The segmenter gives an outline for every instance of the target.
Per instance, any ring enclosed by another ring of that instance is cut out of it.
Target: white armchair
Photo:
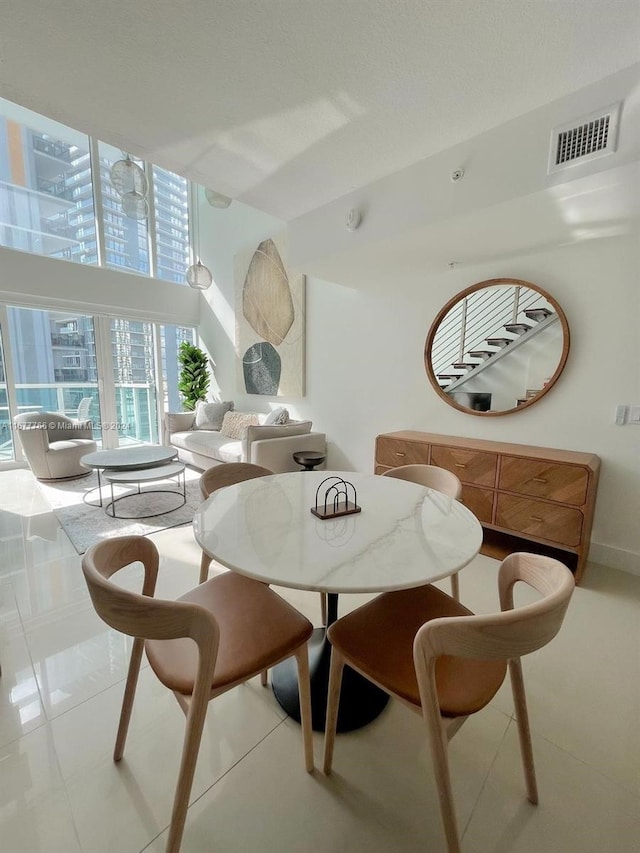
[[[78,422],[56,413],[44,412],[31,412],[15,416],[14,422],[24,454],[35,476],[42,480],[71,479],[88,475],[91,471],[80,464],[81,457],[97,450],[97,445],[92,436],[92,426],[90,421]]]

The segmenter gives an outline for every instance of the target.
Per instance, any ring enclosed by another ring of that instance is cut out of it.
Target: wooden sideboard
[[[462,501],[479,519],[485,532],[482,552],[499,558],[516,550],[528,550],[554,556],[570,566],[578,583],[582,576],[588,555],[600,464],[600,458],[594,454],[410,431],[399,431],[376,436],[375,473],[381,473],[393,467],[410,464],[431,464],[453,471],[462,482]]]

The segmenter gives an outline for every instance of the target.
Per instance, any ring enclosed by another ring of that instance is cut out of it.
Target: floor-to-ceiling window
[[[7,461],[15,459],[13,440],[13,435],[11,425],[11,413],[9,405],[2,334],[2,329],[0,326],[0,461]]]
[[[105,257],[105,266],[121,270],[127,270],[147,275],[150,273],[148,216],[149,205],[145,197],[140,197],[138,207],[125,213],[121,198],[110,180],[110,170],[114,163],[123,159],[123,153],[118,149],[99,141],[98,145],[99,157],[99,177],[104,235]]]
[[[91,419],[94,425],[94,437],[106,447],[126,446],[136,443],[159,443],[159,410],[175,410],[181,407],[178,386],[178,348],[181,341],[197,342],[196,331],[193,327],[158,324],[149,321],[120,317],[94,317],[77,312],[10,306],[6,310],[7,323],[4,344],[10,348],[13,370],[13,384],[9,386],[0,336],[0,462],[12,460],[15,456],[11,425],[11,416],[28,411],[62,413],[72,418]],[[11,388],[15,403],[11,409]]]
[[[123,318],[111,319],[111,359],[116,398],[116,413],[118,436],[120,445],[135,443],[157,443],[159,434],[157,412],[157,374],[155,352],[155,324]]]
[[[195,329],[191,327],[168,325],[162,325],[160,329],[161,355],[161,363],[164,391],[164,411],[174,412],[182,410],[182,400],[178,386],[180,367],[178,356],[180,344],[184,341],[193,344],[197,344],[197,338]]]
[[[86,264],[97,264],[96,239],[89,145],[89,139],[86,135],[6,101],[0,100],[0,244],[15,249]]]
[[[17,407],[17,413],[32,411],[57,412],[76,419],[79,411],[96,423],[100,421],[100,413],[94,323],[91,316],[71,311],[66,312],[16,307],[9,307],[7,313]],[[100,439],[99,430],[95,436]]]
[[[178,174],[132,157],[129,153],[0,98],[0,245],[51,257],[154,277],[186,286],[186,273],[191,257],[190,182]],[[143,192],[139,194],[123,193],[112,179],[111,171],[114,163],[130,158],[142,171]]]
[[[152,173],[152,183],[154,206],[156,265],[155,274],[157,278],[183,284],[185,278],[185,272],[190,262],[189,215],[189,181],[170,171],[153,166]]]

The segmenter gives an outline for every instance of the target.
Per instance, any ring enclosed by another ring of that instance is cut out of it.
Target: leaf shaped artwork
[[[281,376],[281,360],[279,354],[272,345],[267,342],[257,342],[247,349],[243,357],[243,369],[246,393],[250,394],[277,395]]]
[[[258,336],[276,346],[280,345],[292,326],[295,316],[294,306],[287,274],[278,250],[272,239],[268,239],[260,243],[253,255],[245,278],[242,295],[242,307],[244,316]]]

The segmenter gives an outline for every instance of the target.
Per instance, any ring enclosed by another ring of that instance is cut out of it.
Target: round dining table
[[[193,522],[195,538],[205,553],[219,563],[243,575],[277,586],[328,593],[327,621],[330,625],[338,616],[338,594],[373,593],[417,587],[447,577],[464,567],[477,555],[482,543],[482,525],[464,505],[430,488],[394,478],[354,472],[309,471],[273,475],[248,480],[215,491],[197,510]],[[345,666],[337,730],[347,731],[359,728],[377,717],[387,702],[388,695]],[[319,628],[309,642],[313,728],[324,731],[330,651],[324,628]],[[293,718],[300,720],[295,666],[287,660],[273,669],[272,686],[278,702]]]

